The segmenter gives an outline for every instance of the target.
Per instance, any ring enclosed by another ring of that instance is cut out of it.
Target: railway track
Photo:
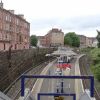
[[[6,95],[12,99],[12,100],[16,100],[20,97],[21,93],[21,82],[20,77],[22,76],[18,77],[7,89],[3,92],[7,94]],[[22,74],[34,75],[32,74],[36,75],[41,73],[41,72],[48,63],[48,61],[45,63],[43,63],[43,62],[38,65],[35,67],[28,70],[24,73]],[[25,87],[30,89],[31,90],[36,80],[37,79],[26,79],[25,82]],[[51,60],[52,62],[52,59]]]
[[[81,75],[91,75],[93,74],[91,72],[89,66],[87,69],[86,66],[80,66],[80,69]],[[85,89],[89,89],[90,87],[90,82],[87,78],[87,80],[82,80],[84,88]],[[100,100],[100,95],[97,90],[95,86],[94,87],[94,98],[95,96],[96,100]],[[80,62],[81,64],[81,61]],[[90,73],[91,73],[91,74],[90,74]]]

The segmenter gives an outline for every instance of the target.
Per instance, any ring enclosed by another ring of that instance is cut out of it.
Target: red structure
[[[14,10],[7,10],[3,8],[3,4],[1,0],[0,7],[0,50],[9,50],[9,48],[12,44],[12,50],[27,49],[29,48],[29,45],[30,41],[29,43],[30,31],[30,23],[28,22],[24,19],[24,15],[22,14],[18,15],[14,14]]]
[[[66,68],[70,68],[71,70],[71,64],[67,63],[59,63],[58,65],[57,63],[57,68],[66,69]]]

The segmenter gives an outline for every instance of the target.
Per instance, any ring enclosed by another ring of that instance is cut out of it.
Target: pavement
[[[34,85],[31,92],[32,92],[34,98],[32,99],[37,100],[37,94],[40,93],[40,90],[42,86],[44,79],[37,79],[37,80]],[[56,60],[53,61],[47,65],[41,73],[40,75],[46,75],[48,71],[48,68],[49,70],[52,65],[53,67],[53,63],[54,64]]]
[[[84,91],[83,84],[81,79],[75,79],[75,90],[76,96],[76,100],[79,100],[80,95],[84,93]],[[77,58],[75,64],[75,75],[79,75],[80,76],[81,75],[79,67],[79,58],[83,56],[84,54],[77,56]]]
[[[40,88],[39,84],[38,86],[40,89],[39,88],[38,93],[40,92],[43,93],[57,93],[57,87],[58,89],[59,87],[58,92],[61,93],[61,83],[62,79],[44,79],[40,82],[42,82],[41,87],[42,88]],[[64,93],[75,93],[75,87],[74,89],[75,85],[75,80],[69,79],[63,79],[64,82],[63,83],[64,87],[63,85],[64,89]],[[74,68],[75,64],[75,60],[71,63],[72,67],[70,70],[69,68],[63,71],[63,75],[74,75],[75,73],[75,66]],[[53,66],[49,67],[48,72],[47,70],[46,75],[57,75],[55,74],[57,67],[56,69],[56,64],[53,64]],[[54,100],[54,96],[41,96],[41,100]],[[67,97],[69,96],[63,98],[66,100],[73,100],[73,98],[71,97]]]

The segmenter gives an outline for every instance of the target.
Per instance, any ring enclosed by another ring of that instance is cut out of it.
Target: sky
[[[66,33],[71,32],[75,32],[75,33],[84,35],[90,37],[95,37],[97,34],[96,30],[100,30],[100,0],[2,0],[4,4],[4,8],[7,9],[11,9],[15,10],[15,14],[24,14],[25,18],[29,23],[30,21],[30,33],[31,35],[35,35],[39,36],[39,35],[43,36],[43,35],[47,34],[47,32],[53,28],[57,28],[62,29],[63,32]]]

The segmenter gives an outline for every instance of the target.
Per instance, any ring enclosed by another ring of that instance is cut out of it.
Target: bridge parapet
[[[93,97],[90,97],[90,91],[87,89],[85,89],[84,93],[80,96],[79,100],[97,100]]]

